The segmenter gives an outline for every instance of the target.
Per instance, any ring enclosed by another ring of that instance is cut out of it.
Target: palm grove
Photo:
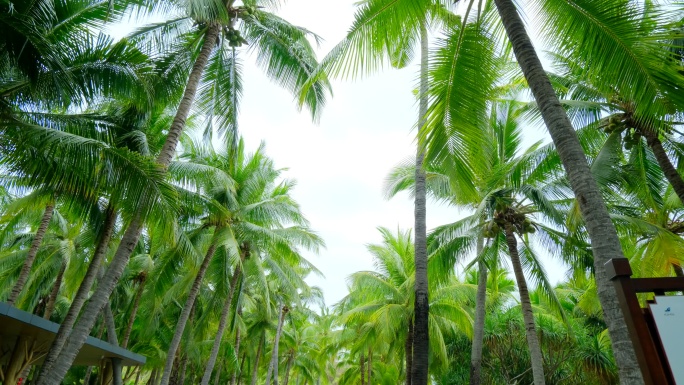
[[[539,29],[554,68],[545,72],[513,1],[368,0],[360,3],[346,38],[319,61],[312,45],[320,37],[278,16],[278,0],[0,1],[0,158],[3,164],[0,191],[0,298],[10,304],[61,324],[39,367],[25,355],[4,352],[0,381],[10,385],[25,377],[38,384],[87,384],[106,377],[115,384],[356,384],[643,383],[616,298],[602,265],[609,259],[627,257],[638,276],[681,275],[683,181],[681,176],[682,46],[682,5],[668,1],[529,0],[526,11]],[[417,74],[417,107],[415,122],[416,154],[387,173],[387,197],[406,191],[415,199],[415,230],[378,227],[378,242],[367,246],[377,268],[349,276],[349,295],[329,309],[323,303],[321,290],[306,283],[305,276],[321,273],[304,256],[325,247],[291,194],[296,182],[284,178],[263,144],[250,153],[238,131],[243,65],[258,65],[267,77],[293,94],[297,108],[306,108],[316,120],[330,95],[329,78],[361,78],[386,66],[403,68],[417,61]],[[137,368],[72,367],[74,357],[90,334],[148,357],[145,366]],[[427,197],[458,208],[463,216],[429,231],[425,225]],[[107,25],[129,17],[163,16],[160,21],[139,27],[119,41],[102,33]],[[565,279],[554,286],[545,274],[544,255],[568,269]],[[532,143],[524,137],[525,126],[545,124],[553,142]]]

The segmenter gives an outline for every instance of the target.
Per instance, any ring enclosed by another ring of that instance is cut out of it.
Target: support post
[[[670,384],[665,373],[642,310],[639,303],[631,278],[632,271],[627,258],[609,260],[605,265],[607,274],[615,287],[620,305],[626,318],[625,320],[646,385],[665,385]]]

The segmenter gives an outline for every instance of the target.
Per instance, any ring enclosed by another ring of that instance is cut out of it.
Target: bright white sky
[[[307,111],[298,112],[292,96],[269,81],[249,58],[244,65],[243,85],[244,93],[241,106],[239,126],[248,148],[255,149],[263,139],[266,143],[266,152],[280,168],[288,168],[285,176],[299,182],[293,193],[316,232],[324,238],[328,247],[318,255],[304,254],[326,277],[309,277],[308,282],[323,289],[327,305],[333,305],[347,294],[346,278],[356,271],[373,269],[371,257],[365,245],[380,242],[381,238],[376,228],[382,226],[390,228],[413,228],[413,201],[406,193],[388,201],[383,198],[383,182],[390,170],[415,152],[412,129],[417,117],[417,107],[412,90],[416,88],[417,65],[400,70],[390,69],[358,81],[333,81],[334,97],[329,100],[319,124],[313,124]],[[305,27],[326,39],[319,51],[320,59],[345,36],[354,16],[354,0],[289,0],[279,11],[279,15],[294,24]],[[429,202],[427,220],[428,229],[457,220],[460,216],[455,209]],[[545,265],[553,283],[563,278],[566,270],[555,261],[548,260]],[[530,128],[529,137],[536,140],[546,134],[537,128]],[[132,25],[112,27],[111,34],[120,35]]]
[[[413,228],[413,201],[406,193],[388,201],[383,198],[382,185],[390,169],[415,153],[412,128],[417,118],[417,107],[412,91],[416,86],[417,65],[402,70],[390,69],[358,81],[333,81],[334,97],[328,102],[318,126],[312,123],[306,110],[298,113],[291,95],[274,85],[253,65],[245,65],[244,91],[239,127],[249,147],[255,148],[261,140],[266,141],[266,151],[280,167],[288,167],[287,177],[298,180],[294,195],[313,227],[326,241],[327,249],[309,259],[324,273],[325,278],[310,277],[307,281],[324,289],[327,306],[334,304],[347,294],[346,277],[357,271],[374,269],[365,245],[382,241],[376,227]],[[326,41],[319,51],[321,57],[345,36],[354,16],[354,0],[289,0],[278,15],[295,24],[303,26],[323,37]],[[455,209],[433,203],[428,206],[427,224],[429,229],[459,219]],[[546,266],[553,283],[563,278],[566,270],[555,261],[548,260]],[[530,128],[530,136],[536,140],[544,134],[536,128]]]

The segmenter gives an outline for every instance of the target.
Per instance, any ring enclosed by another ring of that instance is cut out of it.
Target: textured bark
[[[265,340],[265,335],[262,334],[257,351],[253,368],[252,370],[251,385],[256,385],[257,381],[258,373],[259,362],[261,357],[264,344]]]
[[[93,366],[88,366],[88,367],[84,376],[84,378],[83,385],[88,385],[90,381],[91,373],[92,375]],[[104,322],[102,322],[99,329],[97,336],[97,339],[101,339],[104,332],[105,325]]]
[[[147,275],[143,275],[138,285],[135,298],[124,335],[121,345],[122,348],[126,349],[128,344],[129,340],[140,303],[141,298],[144,291]]]
[[[178,320],[170,345],[167,355],[166,363],[164,369],[161,379],[160,385],[168,385],[175,356],[181,341],[183,333],[196,299],[199,293],[201,284],[204,278],[207,269],[215,253],[217,246],[214,242],[208,249],[193,283],[185,303]]]
[[[368,385],[371,385],[372,381],[372,349],[373,348],[369,347],[368,360],[368,365],[367,363],[368,371]]]
[[[98,242],[91,261],[82,282],[60,327],[43,364],[41,370],[40,380],[44,372],[49,373],[53,364],[56,360],[69,336],[78,316],[99,273],[101,264],[104,259],[115,228],[117,217],[117,212],[110,204],[106,211],[106,216]]]
[[[118,341],[115,322],[112,310],[111,309],[111,304],[107,303],[104,307],[104,318],[107,331],[107,339],[109,343],[115,346],[119,346]],[[122,368],[121,362],[119,359],[111,358],[112,377],[113,385],[123,385]]]
[[[476,298],[475,316],[471,355],[470,374],[470,385],[481,385],[481,377],[482,357],[484,338],[484,331],[486,311],[487,269],[485,262],[481,258],[478,262],[478,282]],[[484,240],[482,236],[478,237],[477,252],[477,258],[481,257]]]
[[[417,151],[415,175],[415,205],[414,209],[415,223],[415,290],[413,359],[411,371],[411,384],[416,385],[428,385],[429,332],[428,328],[429,308],[426,234],[426,205],[425,172],[423,168],[424,150],[419,146]],[[419,131],[423,127],[427,111],[428,73],[428,38],[425,24],[421,23],[420,31],[421,39],[420,92],[418,125]]]
[[[214,382],[214,385],[219,385],[219,383],[221,375],[223,365],[223,361],[221,361],[217,369]]]
[[[49,320],[51,316],[54,311],[55,306],[57,297],[62,284],[63,278],[67,265],[66,261],[63,259],[61,266],[47,302],[43,318]]]
[[[56,385],[60,384],[66,373],[71,366],[78,352],[85,342],[96,320],[97,316],[104,307],[120,278],[131,254],[139,239],[142,229],[142,222],[140,217],[134,217],[123,236],[115,255],[105,274],[99,282],[97,288],[86,305],[81,317],[73,329],[55,363],[48,371],[43,367],[37,385]]]
[[[46,207],[37,231],[31,244],[21,270],[17,281],[13,287],[9,297],[6,302],[10,305],[14,306],[26,283],[30,274],[30,271],[34,262],[43,239],[54,212],[54,203],[50,203]]]
[[[361,385],[366,385],[365,378],[365,358],[363,352],[360,356],[359,360],[360,372],[360,377]]]
[[[238,328],[236,328],[235,333],[236,333],[235,340],[235,356],[239,358],[241,339],[240,333]],[[238,374],[242,372],[243,365],[245,358],[243,355],[243,359],[237,370],[234,370],[232,374],[230,384],[235,385],[237,378]],[[239,304],[237,312],[239,318],[242,314],[242,310]]]
[[[268,370],[265,384],[270,385],[271,378],[273,378],[275,385],[278,385],[278,354],[280,339],[281,338],[284,321],[286,315],[289,311],[289,309],[285,304],[281,310],[274,343],[274,346],[272,351],[272,355]]]
[[[412,360],[413,358],[413,345],[414,335],[413,320],[409,320],[408,331],[406,340],[405,344],[406,366],[406,385],[411,385]]]
[[[183,355],[182,359],[181,360],[181,365],[179,378],[178,383],[179,385],[183,385],[185,384],[185,380],[187,373],[187,366],[188,362],[187,355]]]
[[[536,330],[533,312],[526,281],[524,275],[519,255],[516,239],[511,225],[506,225],[505,230],[506,239],[510,257],[519,292],[526,335],[530,354],[533,377],[535,385],[544,385],[545,381],[541,348]]]
[[[597,185],[591,173],[577,135],[557,97],[534,49],[512,0],[494,0],[517,59],[541,112],[543,118],[557,150],[580,208],[592,245],[598,296],[602,306],[620,376],[621,384],[628,385],[644,383],[631,340],[630,340],[623,314],[619,305],[614,287],[607,277],[604,266],[612,258],[624,258],[617,234]]]
[[[234,296],[237,283],[241,273],[241,269],[239,265],[235,269],[231,279],[229,293],[224,302],[224,304],[220,318],[218,329],[216,333],[210,356],[205,368],[204,374],[201,381],[201,385],[208,385],[214,368],[225,329],[227,324],[228,316],[230,312],[231,306],[234,300]]]
[[[650,130],[641,129],[638,131],[643,134],[646,139],[648,145],[651,149],[659,165],[665,176],[682,203],[684,203],[684,181],[670,160],[658,136],[658,134]]]
[[[196,95],[197,90],[203,73],[207,65],[211,53],[216,44],[220,30],[220,26],[216,24],[211,24],[205,33],[204,42],[199,55],[194,64],[192,69],[182,98],[168,133],[167,138],[157,159],[158,163],[166,167],[169,165],[176,151],[176,147],[184,128]]]
[[[295,354],[294,350],[291,350],[288,359],[285,372],[283,383],[283,385],[288,385],[291,369],[295,358]]]
[[[118,341],[113,313],[110,304],[106,304],[103,310],[105,324],[107,332],[107,341],[114,346],[118,346]]]

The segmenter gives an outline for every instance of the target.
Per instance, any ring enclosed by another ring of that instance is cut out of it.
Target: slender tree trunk
[[[423,148],[419,145],[417,150],[415,176],[415,277],[415,310],[413,353],[413,364],[411,370],[411,384],[416,385],[428,385],[429,332],[428,327],[429,311],[427,261],[426,230],[426,205],[425,172],[423,168],[424,154]],[[421,130],[425,123],[425,116],[427,112],[428,74],[428,40],[426,24],[422,22],[420,27],[421,43],[421,54],[420,77],[418,129]]]
[[[672,264],[672,267],[676,277],[684,277],[684,271],[681,266],[676,264]]]
[[[369,347],[368,360],[368,365],[367,363],[368,369],[368,385],[371,385],[372,381],[372,349],[373,348]]]
[[[158,370],[157,368],[154,368],[148,380],[147,385],[156,385],[156,381]]]
[[[180,374],[179,378],[178,385],[184,385],[187,372],[187,364],[188,360],[187,358],[187,354],[182,355],[181,363]]]
[[[411,319],[409,320],[408,331],[407,336],[405,344],[406,366],[406,385],[411,385],[411,375],[413,363],[413,351],[414,331],[413,320]]]
[[[212,374],[219,351],[221,343],[226,326],[232,303],[233,303],[235,290],[241,273],[241,269],[239,265],[235,269],[231,279],[229,292],[224,304],[220,318],[218,329],[216,333],[210,356],[208,361],[201,381],[201,385],[208,385]]]
[[[510,256],[514,273],[518,287],[527,340],[530,353],[533,377],[535,385],[544,385],[545,381],[541,348],[536,330],[533,312],[526,281],[524,275],[518,252],[517,242],[511,224],[505,225],[505,233]]]
[[[14,306],[16,301],[21,293],[29,277],[30,271],[34,262],[43,239],[46,233],[54,211],[54,203],[50,203],[46,207],[42,218],[34,238],[29,249],[17,281],[13,287],[9,297],[6,302],[10,305]]]
[[[60,327],[42,366],[40,375],[38,379],[39,384],[44,372],[50,372],[52,366],[56,361],[63,347],[69,336],[78,316],[99,273],[101,264],[104,259],[115,228],[117,217],[117,213],[111,204],[109,204],[99,240],[88,268],[82,282]]]
[[[470,374],[470,385],[481,385],[481,376],[482,356],[484,337],[484,331],[486,311],[487,270],[486,263],[481,259],[484,246],[484,241],[483,236],[479,236],[477,246],[477,257],[480,258],[478,262],[478,285],[477,290],[475,311],[474,330],[472,344]]]
[[[288,385],[290,374],[291,369],[295,358],[295,354],[294,350],[291,350],[288,359],[285,372],[283,383],[283,385]]]
[[[651,130],[642,129],[638,130],[643,134],[649,147],[650,147],[659,165],[665,176],[682,203],[684,203],[684,181],[679,173],[670,160],[658,136],[658,133]]]
[[[144,289],[146,282],[147,275],[145,274],[139,282],[130,316],[127,325],[121,345],[122,348],[126,349],[129,341],[135,319],[139,308],[140,302]]]
[[[57,385],[61,382],[74,360],[77,353],[85,342],[98,314],[108,299],[119,280],[142,231],[143,221],[141,214],[137,212],[123,236],[116,253],[107,271],[84,311],[83,315],[74,329],[53,367],[49,370],[42,369],[38,385]],[[156,161],[165,169],[171,161],[181,134],[190,111],[203,72],[206,67],[211,53],[215,46],[220,30],[219,25],[211,24],[205,33],[204,41],[199,55],[192,68],[184,94],[162,149]],[[162,385],[168,385],[168,374],[166,374],[166,382],[162,381]]]
[[[222,360],[219,364],[219,365],[216,372],[214,383],[214,385],[219,385],[221,374],[223,367],[224,361]]]
[[[117,336],[115,323],[112,310],[110,304],[106,304],[104,308],[104,319],[107,332],[107,339],[109,343],[115,346],[118,346],[118,340]]]
[[[139,383],[140,378],[142,371],[142,367],[139,367],[137,371],[136,377],[134,383],[134,385],[138,385]],[[84,385],[86,385],[85,383]]]
[[[88,367],[84,376],[84,378],[83,385],[88,385],[90,381],[91,373],[92,375],[93,366],[88,366]],[[101,324],[96,338],[101,339],[104,332],[105,326],[104,319]]]
[[[242,361],[237,369],[232,372],[230,384],[235,385],[238,374],[242,372],[243,364],[244,364],[245,356],[243,355]],[[235,357],[239,357],[241,338],[239,329],[236,326],[235,331],[236,334],[235,339]],[[242,315],[241,305],[238,304],[238,318]]]
[[[518,61],[538,105],[546,125],[561,159],[582,214],[592,243],[597,290],[608,329],[622,385],[644,384],[643,379],[627,329],[623,313],[620,307],[614,287],[607,277],[604,265],[612,258],[624,258],[616,231],[600,193],[598,186],[591,173],[577,135],[557,97],[538,57],[512,0],[494,0]]]
[[[107,338],[109,343],[115,346],[119,346],[118,341],[115,322],[110,303],[107,303],[104,308],[104,318],[107,331]],[[122,370],[121,360],[112,357],[111,361],[113,385],[123,385]]]
[[[251,385],[256,385],[257,382],[258,372],[259,361],[261,356],[265,341],[265,334],[262,334],[257,351],[254,364],[252,371]]]
[[[203,279],[210,262],[214,255],[217,247],[216,243],[212,243],[207,252],[196,276],[181,313],[177,322],[176,328],[173,335],[167,356],[165,367],[161,379],[160,385],[168,385],[172,368],[176,353],[180,344],[182,336],[192,308],[199,293]]]
[[[360,369],[360,375],[361,385],[366,385],[365,378],[365,358],[363,352],[362,354],[361,352],[359,361]]]
[[[55,306],[57,297],[62,284],[63,278],[67,265],[66,260],[63,260],[61,266],[47,302],[43,318],[49,320],[51,316],[54,311]]]
[[[273,351],[267,374],[265,385],[270,385],[270,381],[273,375],[274,381],[276,385],[278,384],[278,356],[279,344],[282,332],[285,316],[289,312],[289,308],[285,305],[284,305],[281,310],[275,338],[274,343]]]

